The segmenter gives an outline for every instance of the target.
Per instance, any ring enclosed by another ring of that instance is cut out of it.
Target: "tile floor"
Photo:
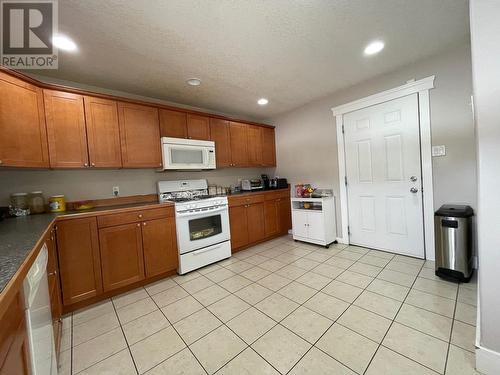
[[[474,282],[459,285],[443,281],[433,275],[434,263],[354,246],[334,245],[327,249],[293,241],[287,236],[239,252],[231,258],[183,276],[175,276],[116,297],[84,309],[64,318],[60,374],[362,374],[474,374],[474,346],[476,311],[476,286]]]

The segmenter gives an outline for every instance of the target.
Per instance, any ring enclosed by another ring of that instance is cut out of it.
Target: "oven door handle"
[[[219,208],[207,210],[203,210],[192,212],[188,212],[186,211],[182,212],[178,212],[175,214],[179,217],[182,217],[197,216],[201,214],[214,213],[225,211],[227,211],[227,205],[223,205],[225,206],[220,206]]]
[[[198,250],[192,252],[193,255],[198,255],[206,252],[215,250],[221,247],[221,245],[217,245],[219,246],[213,246],[206,248]]]

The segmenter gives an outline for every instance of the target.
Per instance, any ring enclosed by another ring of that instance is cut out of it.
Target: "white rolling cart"
[[[297,197],[291,198],[292,220],[293,240],[300,241],[321,245],[327,249],[331,243],[336,243],[336,232],[335,209],[334,196],[317,198],[307,198]]]

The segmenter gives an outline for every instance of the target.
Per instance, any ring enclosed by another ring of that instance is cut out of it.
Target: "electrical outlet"
[[[120,193],[119,192],[119,188],[118,186],[114,186],[113,189],[113,196],[118,197]]]
[[[432,156],[434,157],[445,156],[446,154],[446,149],[445,145],[440,145],[436,146],[432,146]]]

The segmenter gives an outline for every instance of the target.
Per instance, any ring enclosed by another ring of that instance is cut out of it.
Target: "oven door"
[[[190,212],[188,211],[176,213],[176,219],[178,246],[180,254],[184,254],[196,250],[219,243],[226,241],[230,239],[230,232],[228,210],[228,206],[218,206],[220,207],[211,208],[205,211]]]
[[[208,148],[203,146],[176,144],[166,143],[162,145],[163,169],[207,169],[209,166],[209,159]]]

